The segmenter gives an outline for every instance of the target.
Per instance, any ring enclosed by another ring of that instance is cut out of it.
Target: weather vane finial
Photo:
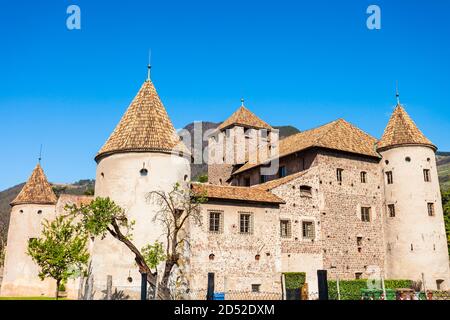
[[[400,98],[398,86],[398,79],[396,82],[396,94],[397,104],[400,105]]]
[[[149,49],[149,59],[147,69],[148,69],[147,80],[150,81],[150,77],[151,65],[151,49]]]
[[[40,146],[39,158],[38,159],[39,164],[41,164],[42,156],[42,143]]]
[[[245,102],[244,98],[241,98],[241,106],[244,106],[244,100]]]

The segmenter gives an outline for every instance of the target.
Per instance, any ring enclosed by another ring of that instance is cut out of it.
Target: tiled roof
[[[33,171],[31,176],[18,195],[11,203],[11,206],[22,204],[56,204],[57,198],[43,171],[41,166],[38,164]]]
[[[387,148],[399,145],[412,144],[428,145],[429,146],[436,149],[432,142],[426,138],[422,132],[421,132],[402,106],[398,104],[393,112],[382,137],[377,145],[378,150]]]
[[[152,82],[148,79],[143,85],[123,116],[119,123],[109,138],[96,156],[97,161],[103,157],[114,153],[133,152],[165,152],[169,153],[176,152],[190,153],[180,140]]]
[[[309,171],[307,170],[299,172],[298,172],[287,176],[269,181],[261,184],[253,185],[252,188],[257,188],[269,191],[274,189],[291,181],[303,175]]]
[[[375,145],[378,140],[353,125],[342,119],[338,119],[325,125],[289,136],[279,141],[278,156],[279,158],[313,147],[318,147],[353,153],[374,157],[380,157],[375,149]],[[254,163],[246,163],[232,174],[237,174],[258,166],[263,162],[267,162],[267,158]]]
[[[266,129],[271,130],[272,128],[271,126],[262,120],[244,106],[242,106],[235,112],[226,120],[218,127],[218,130],[222,130],[227,128],[233,125],[239,125],[259,129]]]
[[[275,195],[268,191],[261,189],[249,187],[223,186],[207,184],[193,183],[192,188],[194,193],[200,195],[207,197],[209,199],[232,200],[237,201],[258,202],[262,203],[281,204],[285,202]]]

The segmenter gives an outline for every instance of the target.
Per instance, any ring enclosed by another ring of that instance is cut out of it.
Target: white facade
[[[385,220],[386,268],[386,279],[409,279],[417,281],[422,280],[422,272],[424,276],[426,289],[449,289],[449,260],[440,191],[434,150],[428,146],[412,145],[391,148],[381,152],[383,157],[381,164],[384,176],[385,200],[386,209]],[[429,181],[425,181],[424,170],[429,170]],[[392,183],[388,183],[387,177],[388,172],[392,172]],[[393,205],[395,216],[389,210],[389,205]],[[433,214],[429,215],[428,206],[432,206]]]
[[[39,270],[38,266],[27,253],[28,243],[31,238],[36,238],[41,237],[42,223],[46,219],[52,221],[55,217],[55,205],[30,204],[13,205],[11,213],[4,269],[4,273],[0,295],[5,296],[54,296],[56,291],[56,282],[51,279],[40,280],[38,276]]]
[[[97,167],[95,197],[108,197],[125,210],[128,218],[135,221],[133,236],[133,242],[138,249],[157,240],[165,242],[164,230],[160,222],[152,220],[159,209],[147,196],[152,191],[162,191],[169,192],[175,184],[190,180],[190,170],[189,159],[164,153],[156,153],[147,152],[143,153],[116,153],[100,160]],[[94,287],[100,290],[106,288],[107,275],[112,275],[114,287],[131,295],[135,291],[139,295],[141,277],[137,267],[134,262],[134,256],[125,245],[108,234],[105,239],[96,238],[92,247],[92,273],[94,277]],[[140,173],[142,169],[147,170],[147,174]]]

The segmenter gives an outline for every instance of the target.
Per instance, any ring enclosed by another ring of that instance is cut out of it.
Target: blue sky
[[[399,81],[401,99],[407,110],[425,134],[443,151],[450,150],[450,50],[448,14],[450,7],[449,1],[378,0],[332,1],[237,1],[233,0],[201,1],[131,1],[54,0],[50,1],[2,1],[0,8],[0,128],[2,155],[0,159],[0,190],[26,180],[37,161],[40,144],[44,144],[43,167],[52,182],[69,182],[95,176],[94,156],[112,131],[130,102],[145,79],[148,50],[152,49],[152,78],[175,126],[179,128],[194,120],[222,121],[238,108],[242,95],[246,100],[246,106],[272,125],[293,125],[302,130],[317,126],[341,117],[375,136],[380,137],[395,103],[395,80]],[[71,3],[81,7],[81,30],[69,31],[66,27],[66,9]],[[381,7],[381,30],[369,30],[366,26],[366,9],[372,3]]]

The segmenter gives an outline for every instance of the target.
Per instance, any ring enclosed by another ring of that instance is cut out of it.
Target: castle
[[[208,201],[201,205],[202,225],[190,224],[186,231],[189,236],[186,252],[188,264],[183,269],[190,292],[206,289],[208,272],[215,273],[216,291],[228,290],[262,292],[280,292],[284,272],[305,272],[310,292],[317,292],[317,269],[327,269],[329,279],[361,279],[373,276],[374,272],[387,279],[425,280],[426,289],[449,290],[449,260],[435,157],[436,147],[423,135],[398,101],[382,137],[378,140],[342,119],[279,140],[277,131],[246,108],[244,103],[208,137],[208,183],[191,183],[193,190],[206,193]],[[158,209],[157,204],[146,201],[146,195],[151,191],[170,191],[175,183],[190,182],[191,153],[177,134],[149,76],[111,135],[95,157],[97,163],[95,197],[109,197],[126,210],[128,216],[136,221],[133,240],[138,248],[158,240],[164,242],[162,226],[152,220]],[[12,205],[1,296],[53,295],[55,282],[49,280],[41,281],[37,276],[37,267],[26,253],[28,239],[40,236],[41,222],[64,213],[65,204],[89,203],[93,197],[62,195],[57,199],[39,164]],[[97,298],[102,298],[108,275],[112,276],[114,288],[132,292],[131,287],[139,288],[140,276],[131,253],[122,243],[108,235],[103,239],[90,239],[91,269]],[[76,297],[79,284],[77,278],[66,285],[70,296]]]

